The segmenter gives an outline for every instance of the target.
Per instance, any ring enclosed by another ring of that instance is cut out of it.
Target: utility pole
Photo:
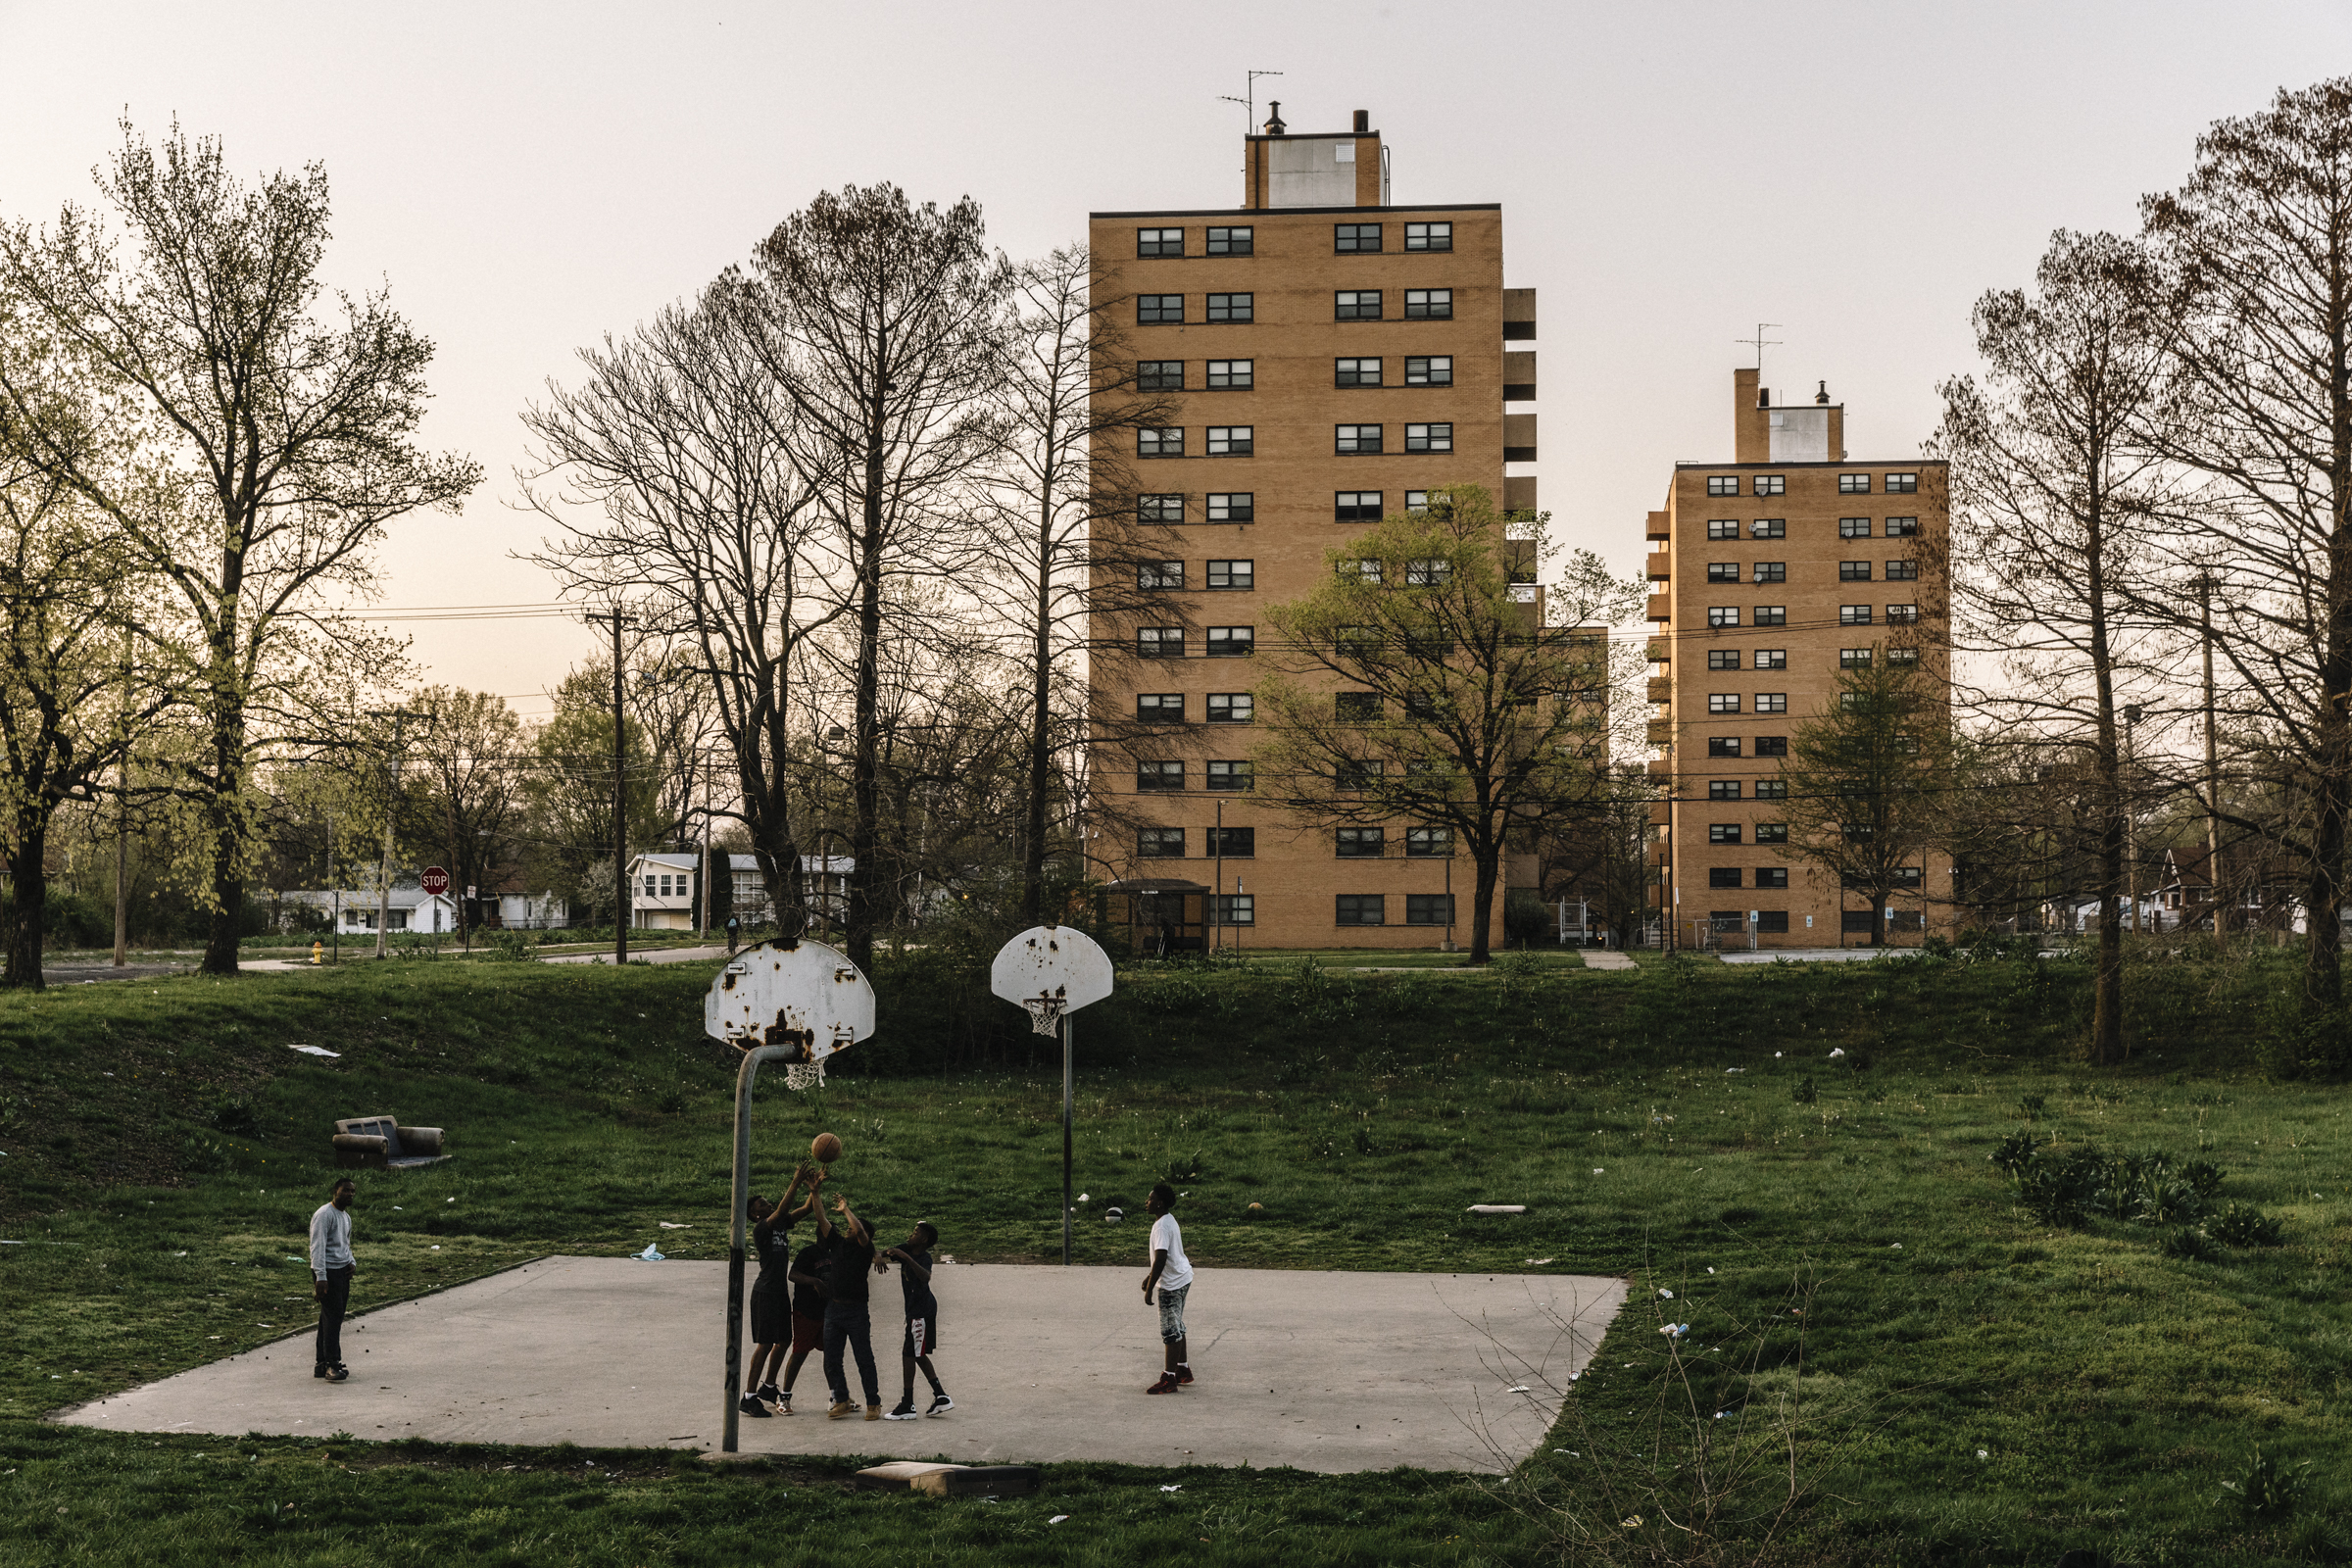
[[[395,730],[389,771],[389,791],[386,802],[381,858],[379,864],[379,902],[375,956],[379,959],[388,957],[389,897],[401,765],[406,723],[409,719],[424,716],[405,710],[372,710],[369,716],[393,718]]]
[[[2201,615],[2207,845],[2212,922],[2218,946],[2227,942],[2218,806],[2219,777],[2212,611],[2213,576],[2204,574],[2198,580]]]
[[[118,782],[113,967],[125,967],[127,960],[127,718],[131,699],[130,676],[131,641],[127,628],[124,634],[123,681],[120,741],[122,748],[118,764]]]
[[[616,966],[627,962],[627,933],[631,900],[626,853],[625,734],[624,686],[622,656],[622,629],[628,617],[626,612],[616,609],[603,612],[588,612],[586,619],[611,621],[612,645],[613,771],[615,928],[614,962]]]
[[[1224,841],[1222,822],[1222,800],[1216,802],[1214,834],[1216,843],[1212,846],[1214,894],[1211,903],[1213,912],[1211,918],[1216,931],[1211,945],[1217,951],[1221,951],[1225,909],[1222,888],[1222,849]]]
[[[332,899],[330,918],[330,962],[339,963],[340,895],[334,872],[335,819],[331,811],[327,817],[326,858],[326,878]]]
[[[2131,912],[2131,928],[2135,935],[2140,934],[2141,924],[2137,903],[2136,823],[2131,802],[2132,776],[2133,765],[2133,734],[2144,710],[2140,705],[2127,705],[2124,710],[2125,725],[2126,844],[2127,896]]]

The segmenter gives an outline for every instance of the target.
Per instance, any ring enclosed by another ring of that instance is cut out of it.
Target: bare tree
[[[298,663],[292,647],[320,589],[367,590],[372,577],[367,553],[388,521],[424,507],[455,507],[479,479],[470,460],[421,453],[411,442],[426,399],[423,371],[434,350],[378,293],[338,300],[340,320],[320,319],[318,270],[328,233],[327,176],[318,164],[248,188],[227,172],[220,143],[173,134],[153,148],[123,124],[123,141],[99,186],[130,237],[125,255],[92,213],[68,205],[49,232],[20,222],[0,229],[0,283],[19,296],[41,328],[122,387],[165,437],[127,456],[92,418],[67,416],[43,395],[40,365],[0,358],[0,417],[8,441],[109,519],[182,600],[197,631],[186,653],[208,734],[184,775],[202,812],[201,855],[212,916],[205,970],[233,974],[254,825],[252,722],[277,704]]]
[[[1964,376],[1942,384],[1946,415],[1930,451],[1949,463],[1952,568],[1939,574],[1955,585],[1959,641],[1998,656],[2003,686],[1966,699],[2001,732],[2031,737],[2054,755],[2087,752],[2093,774],[2093,886],[2101,908],[2090,1049],[2094,1063],[2124,1060],[2122,930],[2131,807],[2126,774],[2126,722],[2163,682],[2168,642],[2133,606],[2157,589],[2146,534],[2169,504],[2162,465],[2137,437],[2155,414],[2166,374],[2161,324],[2150,315],[2151,270],[2139,247],[2111,235],[2059,232],[2039,263],[2034,290],[1994,290],[1980,299],[1973,317],[1985,381]]]
[[[589,377],[577,390],[557,387],[523,417],[540,445],[532,468],[516,475],[526,501],[564,529],[536,556],[572,592],[637,606],[644,627],[667,641],[663,667],[689,670],[706,682],[731,763],[730,789],[714,801],[714,814],[740,820],[778,920],[796,923],[805,906],[801,887],[804,827],[796,820],[795,680],[804,644],[853,609],[829,575],[835,566],[819,498],[834,478],[822,439],[802,440],[801,416],[755,339],[762,328],[755,302],[738,279],[721,278],[693,307],[671,307],[630,336],[581,353]],[[579,506],[595,507],[597,522],[578,521]]]
[[[421,818],[412,829],[418,842],[440,842],[454,881],[461,890],[460,930],[466,933],[475,922],[480,888],[492,897],[517,862],[515,839],[527,742],[523,722],[500,696],[456,688],[429,687],[413,694],[409,706],[429,715],[416,804]]]
[[[980,208],[967,198],[943,213],[930,204],[913,208],[898,187],[882,184],[825,194],[779,224],[756,251],[748,293],[765,329],[758,340],[827,471],[855,635],[851,645],[852,873],[846,921],[849,956],[868,965],[881,906],[877,884],[884,615],[896,580],[952,572],[968,555],[967,483],[1001,444],[992,401],[1003,371],[1002,308],[1010,269],[986,251]]]
[[[2217,122],[2198,140],[2194,169],[2180,187],[2143,200],[2144,230],[2166,267],[2152,315],[2171,326],[2166,345],[2174,371],[2167,401],[2145,427],[2150,446],[2205,482],[2197,506],[2180,518],[2182,564],[2213,573],[2214,643],[2247,719],[2274,737],[2300,807],[2286,813],[2286,847],[2303,865],[2308,942],[2301,998],[2307,1016],[2333,1015],[2344,1004],[2340,955],[2348,832],[2352,830],[2352,76],[2280,93],[2264,114]]]

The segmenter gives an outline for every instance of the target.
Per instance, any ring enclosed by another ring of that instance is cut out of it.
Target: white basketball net
[[[1064,1009],[1062,997],[1048,995],[1024,1000],[1022,1004],[1032,1016],[1033,1032],[1039,1035],[1057,1036]]]
[[[784,1068],[786,1086],[790,1090],[798,1092],[823,1087],[824,1078],[822,1060],[810,1062],[796,1062],[786,1064]]]

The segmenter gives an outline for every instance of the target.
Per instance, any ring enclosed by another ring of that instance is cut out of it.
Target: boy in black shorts
[[[793,1199],[809,1175],[807,1165],[798,1166],[783,1199],[771,1206],[756,1195],[747,1203],[749,1215],[755,1222],[753,1240],[760,1270],[750,1295],[751,1329],[754,1348],[739,1408],[746,1415],[768,1417],[770,1403],[781,1399],[773,1379],[790,1338],[788,1274],[791,1254],[789,1232],[794,1221],[807,1211],[793,1211]],[[810,1184],[810,1200],[817,1199],[817,1183]]]
[[[934,1396],[926,1414],[936,1417],[954,1408],[954,1402],[940,1383],[930,1358],[938,1340],[938,1309],[931,1283],[932,1264],[931,1251],[937,1241],[937,1229],[928,1221],[918,1222],[906,1242],[882,1254],[900,1261],[906,1323],[902,1349],[903,1391],[902,1400],[885,1418],[893,1420],[917,1419],[913,1396],[913,1376],[918,1365]]]

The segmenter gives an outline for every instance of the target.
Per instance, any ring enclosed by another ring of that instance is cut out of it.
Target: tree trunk
[[[242,705],[223,692],[214,734],[214,790],[206,806],[206,826],[213,853],[211,887],[214,901],[207,946],[200,969],[206,974],[234,976],[239,972],[239,939],[245,884],[242,868],[243,834],[238,812],[242,782]]]
[[[1503,845],[1498,841],[1493,845],[1480,850],[1474,855],[1475,878],[1472,944],[1468,961],[1473,967],[1487,964],[1491,956],[1490,929],[1494,893],[1499,877],[1499,864],[1503,852]]]
[[[1025,925],[1036,925],[1043,917],[1047,801],[1051,778],[1051,602],[1053,550],[1051,476],[1041,505],[1038,543],[1039,579],[1035,612],[1026,815],[1024,822],[1022,914]]]
[[[37,803],[27,803],[36,808],[20,808],[9,864],[12,887],[10,902],[0,911],[0,942],[5,944],[5,965],[0,970],[0,987],[38,990],[44,985],[41,967],[46,899],[45,858],[46,817],[37,808]]]

